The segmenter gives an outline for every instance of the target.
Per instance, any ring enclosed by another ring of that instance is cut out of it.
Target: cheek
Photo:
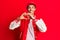
[[[32,11],[35,11],[35,9],[32,9]]]

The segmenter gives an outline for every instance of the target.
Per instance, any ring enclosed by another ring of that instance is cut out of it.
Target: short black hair
[[[33,3],[29,3],[27,6],[27,10],[29,6],[29,5],[33,5],[36,9],[36,5]]]

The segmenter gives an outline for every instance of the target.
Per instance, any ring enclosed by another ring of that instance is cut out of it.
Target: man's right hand
[[[26,12],[25,12],[23,13],[22,14],[19,19],[21,20],[24,19],[28,19],[23,16],[26,16]]]

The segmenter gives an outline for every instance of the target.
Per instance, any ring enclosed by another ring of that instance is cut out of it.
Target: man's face
[[[34,5],[29,5],[28,10],[28,12],[32,13],[35,12],[36,9]]]

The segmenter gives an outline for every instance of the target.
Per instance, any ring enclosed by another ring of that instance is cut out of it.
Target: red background
[[[60,1],[58,0],[0,0],[0,40],[18,40],[19,30],[19,28],[14,30],[15,31],[12,31],[8,29],[10,22],[18,17],[22,12],[26,11],[26,5],[31,2],[35,3],[37,7],[36,14],[37,15],[39,15],[36,17],[41,18],[42,18],[45,22],[47,26],[47,28],[48,28],[46,33],[39,33],[39,38],[37,39],[42,40],[60,40],[60,29],[59,31],[60,27],[60,24],[59,26],[60,20],[60,2],[59,4]]]

